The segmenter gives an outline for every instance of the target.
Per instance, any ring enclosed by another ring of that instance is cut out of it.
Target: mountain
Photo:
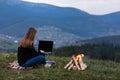
[[[37,44],[39,40],[50,40],[54,41],[55,47],[58,47],[67,45],[75,43],[75,41],[79,40],[80,38],[80,37],[75,35],[71,33],[65,32],[61,29],[56,27],[50,26],[42,26],[44,27],[37,28],[38,32],[39,32],[36,37],[37,43],[35,44],[39,45]],[[41,31],[42,33],[43,34],[40,33]],[[46,35],[48,36],[45,36]]]
[[[117,45],[119,45],[120,47],[120,35],[114,35],[112,36],[107,36],[96,38],[83,40],[79,42],[77,42],[77,46],[79,44],[91,43],[89,44],[104,44],[102,43],[108,44],[112,44],[116,46]]]
[[[22,4],[23,3],[19,4],[7,4],[3,6],[2,7],[0,11],[1,15],[0,16],[0,20],[1,24],[0,28],[3,28],[0,31],[0,32],[4,34],[8,34],[12,36],[14,36],[15,32],[13,34],[13,30],[15,30],[17,34],[18,33],[19,33],[18,36],[22,36],[19,34],[23,34],[22,35],[24,34],[20,32],[25,32],[25,31],[29,26],[33,26],[38,27],[46,25],[55,26],[57,26],[65,30],[70,32],[72,31],[70,27],[72,26],[72,27],[76,26],[75,24],[77,20],[76,19],[76,18],[81,16],[81,18],[84,17],[82,18],[87,17],[88,17],[90,16],[86,13],[77,9],[73,8],[64,8],[51,5],[45,4],[41,4],[27,3],[25,2]],[[78,23],[77,21],[77,25],[78,27]],[[71,23],[75,22],[74,23],[74,24]]]
[[[108,29],[108,33],[109,35],[113,35],[120,34],[120,26],[119,28],[120,24],[120,10],[119,12],[113,13],[106,15],[96,17],[100,20],[102,24],[106,26]]]
[[[61,42],[61,38],[62,39],[63,39],[62,41],[68,41],[68,43],[74,42],[80,40],[91,38],[106,36],[112,35],[116,35],[120,34],[120,22],[119,24],[120,18],[120,12],[113,13],[111,14],[98,16],[96,15],[91,15],[85,12],[75,8],[69,7],[60,7],[48,4],[40,3],[35,3],[25,2],[18,0],[1,0],[0,3],[0,34],[2,34],[10,36],[17,38],[21,38],[25,33],[28,28],[32,26],[38,29],[38,35],[43,33],[42,30],[44,29],[44,26],[49,26],[50,28],[47,27],[48,32],[52,32],[50,34],[53,36],[48,40],[53,40]],[[54,31],[56,31],[56,28],[61,30],[61,32],[53,35]],[[42,39],[44,39],[44,37],[48,38],[48,34],[47,34],[42,35],[39,35],[43,37]],[[53,32],[49,31],[49,30],[51,27],[52,25]],[[67,34],[69,34],[69,36],[66,37]],[[70,34],[72,37],[73,38],[70,38]],[[57,36],[60,35],[60,37]],[[39,40],[41,38],[40,36]],[[41,30],[39,31],[40,28]],[[41,29],[42,27],[43,29]],[[72,36],[73,34],[74,36]],[[79,40],[76,40],[77,39]]]
[[[4,53],[2,52],[6,53],[7,52],[16,52],[17,48],[17,43],[12,41],[16,41],[17,40],[13,37],[8,36],[0,34],[0,52]]]

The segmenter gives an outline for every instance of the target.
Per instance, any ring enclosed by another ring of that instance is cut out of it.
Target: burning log
[[[72,58],[69,62],[64,68],[65,69],[71,70],[69,69],[78,70],[85,70],[87,67],[87,65],[83,63],[82,57],[83,59],[84,55],[85,54],[80,54],[76,56],[72,56]]]
[[[75,57],[73,56],[72,58],[74,62],[76,67],[77,67],[78,70],[80,70],[79,64],[78,63]]]

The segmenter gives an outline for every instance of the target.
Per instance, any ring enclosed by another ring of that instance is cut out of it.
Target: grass
[[[16,54],[12,54],[2,53],[0,55],[0,80],[118,80],[120,79],[119,75],[120,77],[120,63],[116,63],[111,61],[93,60],[89,59],[91,60],[84,60],[84,61],[88,66],[88,68],[86,70],[82,71],[66,70],[64,68],[65,65],[69,62],[70,58],[71,57],[61,57],[49,56],[51,55],[46,56],[46,59],[49,60],[53,60],[57,63],[56,64],[49,68],[40,68],[29,70],[9,70],[6,68],[9,62],[10,62],[17,59]]]

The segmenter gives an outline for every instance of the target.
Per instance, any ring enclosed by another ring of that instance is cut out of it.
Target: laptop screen
[[[44,50],[46,52],[52,52],[53,46],[53,41],[49,41],[39,40],[38,51],[40,50]]]

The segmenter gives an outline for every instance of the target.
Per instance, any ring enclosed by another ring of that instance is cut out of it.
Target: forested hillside
[[[66,56],[66,57],[74,55],[81,54],[81,53],[85,55],[86,56],[88,57],[86,58],[95,59],[106,60],[110,60],[120,62],[120,46],[115,46],[111,44],[104,44],[106,43],[100,44],[88,44],[90,43],[82,45],[76,45],[78,46],[74,45],[61,47],[54,50],[54,54],[52,55],[59,56]]]
[[[82,40],[77,42],[76,44],[83,44],[87,43],[94,44],[103,44],[101,43],[116,45],[114,46],[119,45],[120,45],[120,35],[114,35],[112,36],[107,36],[101,37],[90,39]]]

